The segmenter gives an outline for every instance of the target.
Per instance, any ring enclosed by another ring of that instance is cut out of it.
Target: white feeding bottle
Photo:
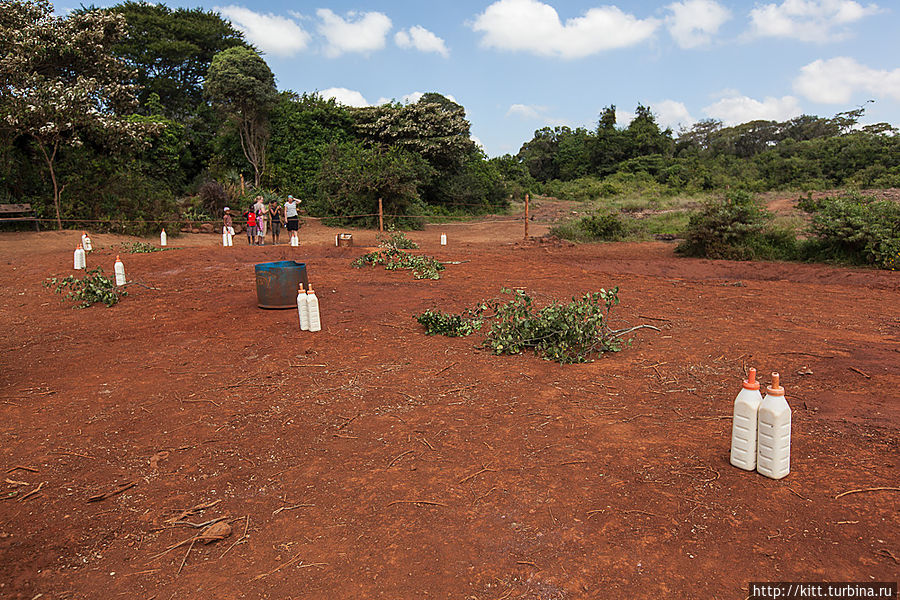
[[[117,286],[122,286],[126,284],[126,278],[124,265],[120,259],[120,258],[117,254],[116,260],[114,266],[115,278],[115,282]]]
[[[85,251],[92,251],[92,242],[89,236],[86,231],[83,231],[82,240],[82,246]]]
[[[226,225],[225,227],[223,227],[222,239],[222,243],[223,247],[228,247],[229,245],[229,240],[228,229]]]
[[[309,331],[309,311],[307,298],[307,294],[303,287],[303,284],[301,283],[298,290],[297,300],[300,328],[303,331]]]
[[[772,385],[767,388],[767,394],[760,405],[758,413],[758,436],[757,471],[764,476],[774,479],[781,479],[788,475],[790,470],[791,410],[784,396],[784,390],[779,384],[779,373],[772,373]]]
[[[321,330],[321,323],[318,298],[310,285],[307,295],[307,301],[309,316],[309,330],[312,332],[317,332]]]
[[[447,244],[447,235],[444,233],[442,233],[440,239],[440,245],[442,246],[446,246]]]
[[[81,244],[79,244],[74,252],[74,270],[81,270],[86,268],[86,255],[84,250]]]
[[[730,461],[732,465],[745,470],[752,471],[756,469],[757,457],[758,410],[763,399],[759,390],[760,385],[756,378],[756,368],[750,368],[747,379],[743,381],[742,388],[734,402]]]
[[[167,235],[164,229],[161,231],[160,238],[160,244],[163,248],[167,246]]]

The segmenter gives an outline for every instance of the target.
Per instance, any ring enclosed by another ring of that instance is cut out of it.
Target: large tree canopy
[[[60,198],[62,192],[55,168],[59,148],[68,144],[79,145],[86,134],[102,139],[112,144],[141,140],[147,132],[159,129],[152,123],[134,121],[125,116],[134,105],[134,87],[126,82],[130,77],[129,69],[111,53],[111,45],[125,33],[125,18],[97,11],[89,11],[66,17],[55,17],[49,1],[5,0],[0,5],[0,110],[13,137],[26,136],[35,142],[47,166],[53,187],[53,201],[58,225],[61,229]]]

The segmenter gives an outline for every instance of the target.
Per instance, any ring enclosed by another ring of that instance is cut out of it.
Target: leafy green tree
[[[205,84],[205,92],[212,102],[232,120],[237,128],[244,156],[254,169],[254,186],[259,187],[262,174],[265,168],[266,151],[269,138],[269,114],[277,99],[277,92],[273,73],[260,55],[251,48],[236,46],[216,54],[210,65]]]
[[[134,87],[127,83],[131,75],[126,66],[111,51],[112,45],[124,35],[125,18],[98,11],[90,11],[66,17],[54,17],[50,3],[42,0],[4,0],[0,8],[0,110],[13,137],[26,137],[33,141],[45,162],[52,184],[57,224],[61,229],[60,201],[65,185],[61,184],[56,167],[61,147],[81,145],[85,135],[101,138],[110,146],[124,146],[140,143],[146,133],[160,129],[156,124],[131,120],[125,117],[135,104]]]
[[[339,143],[329,145],[317,176],[318,196],[312,206],[313,214],[339,217],[337,221],[372,227],[377,223],[378,199],[382,199],[387,223],[415,225],[413,221],[403,219],[420,201],[419,189],[422,181],[429,179],[431,167],[419,156],[396,146],[388,148],[376,147],[367,147],[357,142]]]
[[[559,169],[555,158],[559,145],[559,136],[560,128],[545,127],[535,131],[532,139],[524,144],[519,151],[517,157],[526,167],[532,178],[540,182],[545,182],[559,178]]]

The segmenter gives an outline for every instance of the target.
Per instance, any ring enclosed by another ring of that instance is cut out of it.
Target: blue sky
[[[828,116],[866,104],[864,123],[885,121],[900,127],[900,23],[898,2],[854,0],[783,0],[744,2],[726,0],[624,1],[559,0],[351,1],[312,2],[211,0],[207,2],[166,2],[170,6],[200,7],[223,14],[261,50],[277,78],[279,89],[320,93],[356,107],[392,100],[415,101],[422,92],[440,92],[465,106],[474,136],[490,156],[517,152],[539,127],[560,125],[594,128],[601,108],[616,104],[619,126],[627,125],[637,103],[649,105],[661,124],[677,130],[709,117],[733,124],[759,118],[785,120],[801,114]],[[59,13],[79,6],[56,3]]]

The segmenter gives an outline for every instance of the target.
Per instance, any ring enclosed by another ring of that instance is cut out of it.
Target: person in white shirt
[[[298,206],[301,200],[295,199],[292,195],[288,195],[287,201],[284,206],[284,213],[287,225],[286,229],[287,229],[292,240],[295,239],[297,240],[296,244],[299,245],[299,225]]]

